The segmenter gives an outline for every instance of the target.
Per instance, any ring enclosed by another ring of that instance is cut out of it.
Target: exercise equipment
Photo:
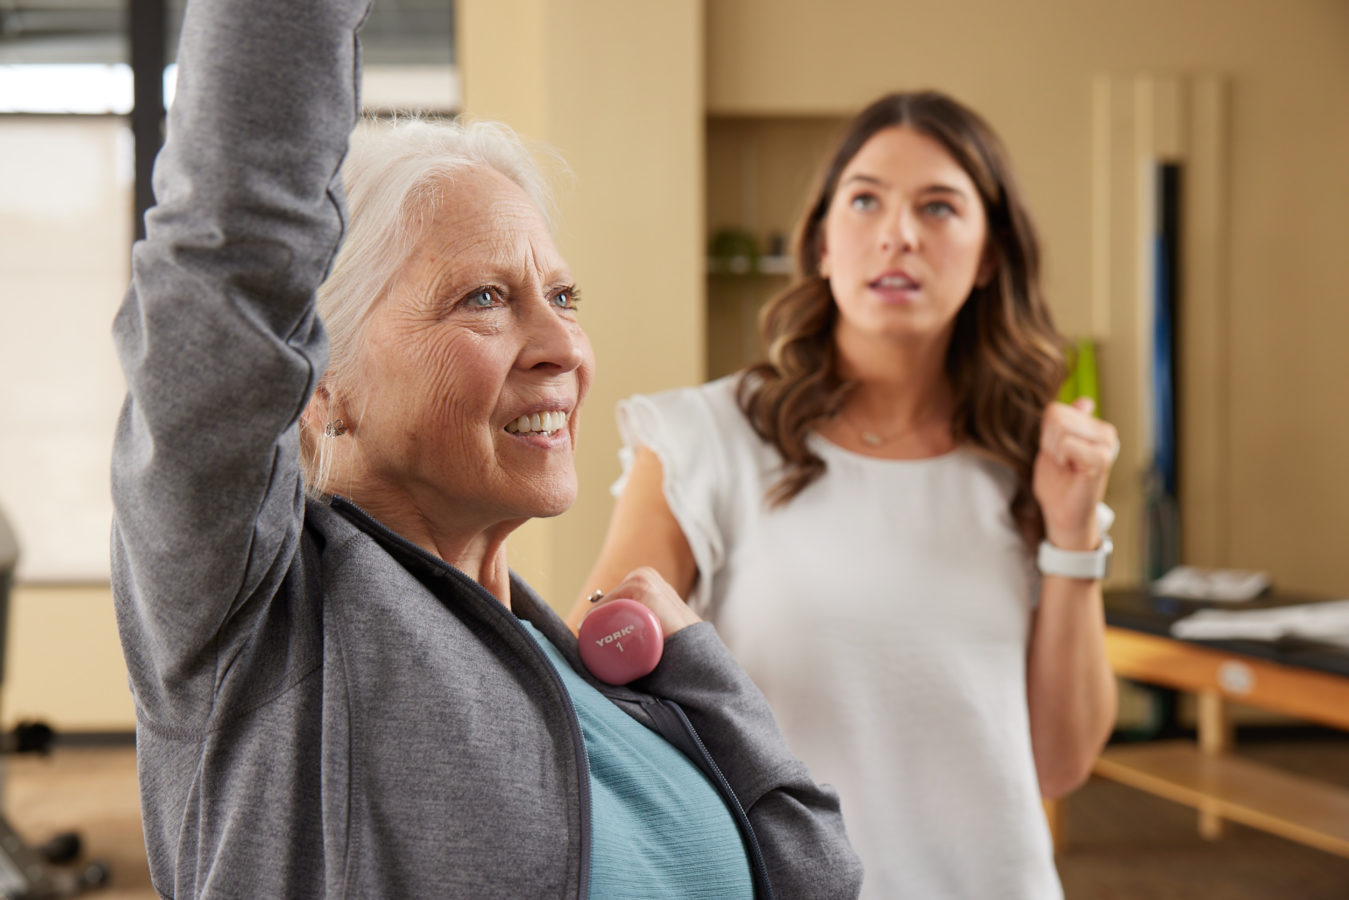
[[[72,897],[107,882],[109,873],[105,864],[96,861],[77,867],[64,866],[80,856],[81,842],[77,832],[62,832],[38,847],[29,847],[13,829],[4,815],[0,812],[0,900],[44,900]],[[19,556],[17,540],[2,511],[0,511],[0,679],[3,679],[6,647],[10,593]],[[0,736],[0,753],[49,753],[54,735],[49,727],[39,722],[23,722],[10,733]]]
[[[663,650],[664,636],[659,620],[651,610],[633,599],[617,598],[589,611],[580,626],[578,636],[579,648],[583,663],[596,678],[609,684],[617,685],[626,684],[651,672],[659,662]]]

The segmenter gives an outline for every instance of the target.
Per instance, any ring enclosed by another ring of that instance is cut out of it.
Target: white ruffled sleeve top
[[[838,789],[849,834],[867,869],[864,897],[1053,898],[1061,896],[1034,766],[1027,707],[1026,658],[1039,580],[1007,509],[1015,484],[1011,471],[965,447],[930,459],[898,461],[856,455],[814,434],[811,446],[826,462],[827,473],[783,507],[770,508],[764,498],[781,473],[779,454],[755,434],[736,403],[734,376],[704,386],[630,398],[618,407],[625,473],[637,446],[654,450],[664,466],[664,494],[691,547],[700,574],[688,602],[712,623],[769,700],[794,752],[806,762],[814,778]]]

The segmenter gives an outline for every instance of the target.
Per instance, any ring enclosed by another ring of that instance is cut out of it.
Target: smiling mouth
[[[558,410],[524,415],[504,426],[506,431],[513,434],[536,434],[551,435],[565,427],[568,420],[568,415],[565,411]]]

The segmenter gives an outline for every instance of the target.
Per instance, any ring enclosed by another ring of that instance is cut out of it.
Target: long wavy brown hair
[[[784,505],[825,473],[825,461],[810,450],[806,439],[813,429],[840,412],[854,384],[841,375],[834,336],[837,308],[827,279],[820,275],[822,229],[843,171],[871,136],[888,127],[906,127],[938,141],[971,178],[980,196],[988,225],[986,252],[995,264],[994,276],[984,285],[975,287],[957,315],[944,366],[955,398],[951,427],[955,441],[971,445],[1012,468],[1017,480],[1009,511],[1020,534],[1032,546],[1044,536],[1043,517],[1031,489],[1032,466],[1038,449],[1041,416],[1065,379],[1065,342],[1056,330],[1041,292],[1039,240],[1000,141],[982,117],[945,94],[930,91],[889,94],[872,103],[850,123],[820,174],[794,239],[797,273],[792,285],[767,303],[760,314],[760,332],[768,357],[744,371],[737,390],[738,403],[756,432],[779,451],[784,461],[784,475],[767,493],[772,506]]]

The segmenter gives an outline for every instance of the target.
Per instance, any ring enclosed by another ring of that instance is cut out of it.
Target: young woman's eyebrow
[[[951,195],[963,198],[967,196],[968,192],[958,187],[941,183],[935,183],[922,187],[918,193],[925,194],[939,193]],[[863,173],[853,173],[839,187],[845,187],[857,182],[882,188],[889,188],[890,184],[881,178]]]
[[[854,182],[861,182],[883,188],[890,187],[887,182],[877,177],[861,173],[855,173],[844,180],[841,186],[846,186]]]
[[[938,183],[924,187],[920,193],[927,194],[938,194],[951,195],[962,198],[967,197],[967,192],[960,188],[953,186]]]

